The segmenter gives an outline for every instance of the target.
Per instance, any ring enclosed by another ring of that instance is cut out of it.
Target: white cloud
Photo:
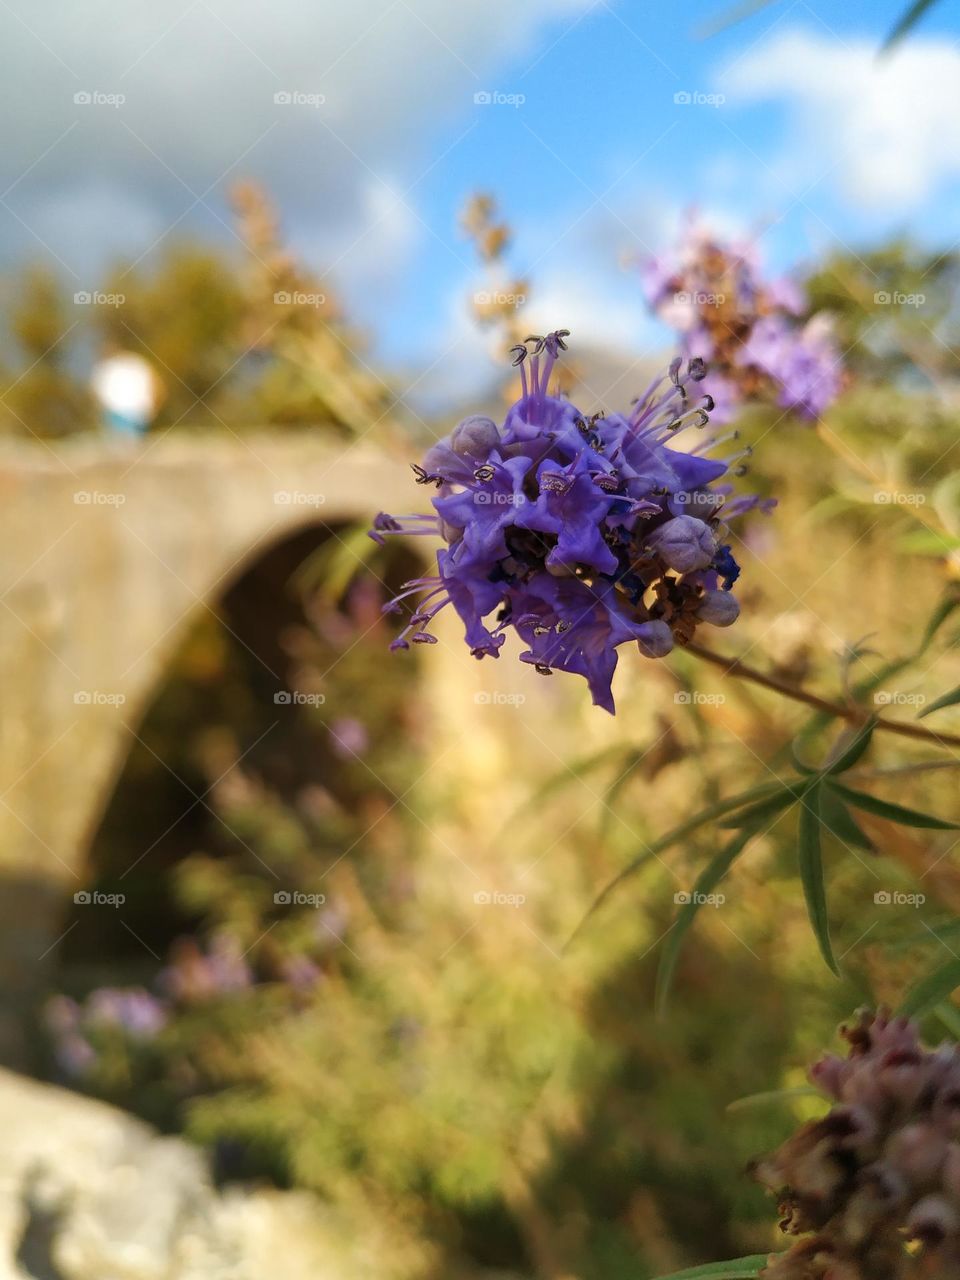
[[[398,199],[436,159],[430,147],[451,142],[451,121],[471,125],[474,97],[512,56],[530,55],[588,7],[588,0],[459,0],[366,0],[350,4],[337,0],[155,0],[148,6],[121,0],[44,0],[12,0],[0,7],[0,38],[6,55],[0,109],[11,123],[0,158],[0,186],[16,216],[0,208],[0,228],[8,260],[39,249],[24,224],[38,231],[67,265],[84,278],[119,249],[141,251],[201,195],[223,216],[226,188],[239,177],[255,176],[271,187],[293,232],[323,246],[325,259],[342,254],[342,271],[364,281],[408,254],[416,234],[416,190]],[[181,232],[212,225],[212,218],[198,205],[182,220]],[[77,94],[123,95],[124,101],[75,102]],[[283,93],[294,95],[292,103],[274,102]]]
[[[960,50],[946,40],[912,37],[892,55],[879,58],[874,38],[843,42],[807,32],[785,32],[757,46],[727,67],[720,80],[733,108],[738,100],[783,102],[789,110],[789,134],[782,144],[778,172],[792,187],[801,189],[828,173],[846,201],[858,207],[896,214],[915,209],[960,173]]]

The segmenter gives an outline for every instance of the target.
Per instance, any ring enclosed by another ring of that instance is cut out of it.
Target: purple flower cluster
[[[115,988],[105,987],[94,990],[82,1005],[67,996],[56,996],[46,1006],[46,1022],[53,1038],[58,1065],[70,1077],[82,1076],[95,1065],[99,1056],[94,1046],[98,1032],[112,1028],[135,1040],[146,1041],[153,1039],[167,1024],[168,1012],[165,1003],[143,988]]]
[[[807,305],[802,291],[789,279],[763,281],[756,247],[749,242],[724,242],[691,219],[680,242],[670,253],[646,261],[641,268],[642,285],[650,308],[680,335],[684,355],[696,352],[710,362],[710,374],[704,388],[715,400],[714,422],[729,422],[741,401],[766,398],[809,419],[818,418],[839,393],[843,371],[827,317],[821,313],[804,323],[799,320]]]
[[[763,503],[752,497],[731,498],[731,486],[715,484],[742,454],[723,460],[707,457],[713,438],[684,453],[667,444],[686,429],[705,428],[714,402],[701,388],[707,370],[702,360],[674,360],[668,372],[653,381],[628,414],[583,414],[568,400],[548,392],[549,378],[569,334],[563,329],[514,348],[523,393],[500,426],[486,417],[468,417],[414,469],[419,483],[437,485],[433,515],[377,516],[371,535],[378,541],[391,534],[441,537],[446,545],[437,554],[437,573],[410,581],[387,609],[401,613],[403,600],[421,597],[393,649],[436,642],[428,627],[439,611],[450,603],[465,626],[466,640],[475,657],[497,657],[511,626],[527,646],[520,657],[545,675],[559,669],[585,676],[595,704],[614,712],[611,684],[620,645],[633,640],[642,655],[656,659],[691,639],[700,622],[725,626],[735,621],[740,608],[730,591],[740,572],[725,538],[725,521]]]
[[[824,1118],[803,1125],[777,1152],[754,1165],[757,1178],[781,1197],[781,1229],[791,1234],[812,1233],[773,1258],[762,1274],[770,1280],[899,1280],[960,1276],[960,1046],[950,1043],[930,1052],[921,1045],[915,1025],[906,1019],[862,1011],[854,1025],[840,1029],[850,1046],[847,1059],[828,1054],[810,1070],[810,1080],[836,1103]]]

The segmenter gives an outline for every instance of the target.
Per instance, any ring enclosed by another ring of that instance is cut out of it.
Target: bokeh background
[[[325,1280],[639,1280],[686,1265],[773,1247],[773,1208],[742,1171],[806,1115],[802,1067],[860,1001],[892,999],[955,935],[942,927],[960,901],[952,834],[874,829],[877,851],[827,848],[839,983],[822,968],[796,880],[792,821],[779,821],[756,843],[684,951],[669,1009],[653,1011],[657,950],[719,834],[707,827],[642,866],[569,941],[600,890],[659,837],[723,795],[785,769],[804,711],[677,654],[662,663],[621,662],[614,721],[570,678],[543,679],[508,651],[499,662],[474,663],[449,618],[431,650],[388,655],[396,624],[380,607],[427,559],[419,543],[378,547],[365,536],[375,512],[421,507],[408,465],[468,412],[501,413],[515,385],[504,353],[511,337],[563,326],[572,330],[568,388],[584,409],[623,408],[671,354],[671,330],[645,306],[640,264],[674,242],[691,208],[722,236],[748,237],[770,273],[803,282],[807,314],[828,313],[842,360],[844,391],[815,426],[764,402],[740,414],[756,488],[781,500],[741,544],[743,617],[717,648],[836,698],[857,679],[902,719],[960,681],[954,622],[921,654],[923,630],[959,567],[957,242],[960,208],[960,52],[951,0],[883,54],[903,1],[666,6],[610,0],[300,2],[8,3],[1,7],[5,144],[0,157],[0,478],[2,506],[0,789],[0,1115],[11,1149],[0,1214],[1,1274],[35,1280],[277,1275]],[[952,773],[905,774],[898,797],[940,813],[956,802]],[[887,736],[873,762],[888,769],[924,760],[924,745]]]

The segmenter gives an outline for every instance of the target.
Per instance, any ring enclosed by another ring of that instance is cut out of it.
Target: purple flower
[[[167,1021],[167,1010],[162,1002],[143,988],[100,988],[91,993],[86,1003],[85,1016],[90,1025],[104,1025],[117,1027],[137,1039],[150,1039],[163,1029]]]
[[[428,628],[439,611],[451,604],[463,623],[468,646],[475,657],[497,657],[511,627],[527,646],[520,657],[545,675],[559,669],[585,677],[595,703],[613,712],[612,680],[621,644],[633,641],[644,657],[664,657],[676,643],[688,643],[700,622],[728,626],[738,614],[737,602],[721,603],[740,572],[723,537],[724,521],[763,504],[750,497],[731,498],[731,486],[718,483],[733,460],[705,456],[716,441],[709,438],[686,453],[671,446],[678,435],[706,427],[714,401],[701,389],[708,370],[701,359],[677,360],[637,400],[630,414],[584,414],[568,400],[548,392],[550,376],[568,333],[559,331],[514,348],[523,392],[500,428],[488,418],[469,417],[432,449],[415,472],[419,483],[438,486],[433,515],[378,516],[370,535],[379,541],[397,533],[440,537],[445,544],[437,554],[437,573],[410,581],[387,609],[402,613],[408,600],[419,598],[393,649],[437,641]]]
[[[841,386],[841,360],[831,333],[828,318],[821,313],[803,325],[798,319],[807,308],[803,290],[789,278],[763,280],[755,246],[748,241],[724,241],[691,218],[677,247],[641,265],[641,282],[650,309],[680,336],[683,355],[697,354],[710,361],[711,371],[702,389],[714,399],[713,421],[717,424],[732,420],[741,402],[768,399],[809,419],[816,419],[837,396]]]
[[[744,344],[739,357],[741,364],[759,369],[777,385],[777,401],[782,407],[794,410],[809,418],[817,418],[836,397],[840,388],[840,361],[826,316],[815,316],[802,329],[791,326],[784,318],[771,316],[759,320],[749,338]]]

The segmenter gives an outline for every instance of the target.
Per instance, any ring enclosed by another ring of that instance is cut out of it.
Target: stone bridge
[[[211,607],[241,572],[270,546],[309,527],[366,517],[410,500],[404,469],[361,447],[304,431],[242,435],[169,433],[126,449],[94,438],[57,444],[4,442],[0,450],[0,527],[4,533],[0,581],[0,669],[4,702],[0,722],[0,986],[5,1004],[0,1019],[0,1058],[17,1058],[18,1002],[42,976],[44,958],[53,950],[62,925],[64,897],[81,888],[86,853],[129,745],[130,726],[136,726],[175,651],[199,613]]]

